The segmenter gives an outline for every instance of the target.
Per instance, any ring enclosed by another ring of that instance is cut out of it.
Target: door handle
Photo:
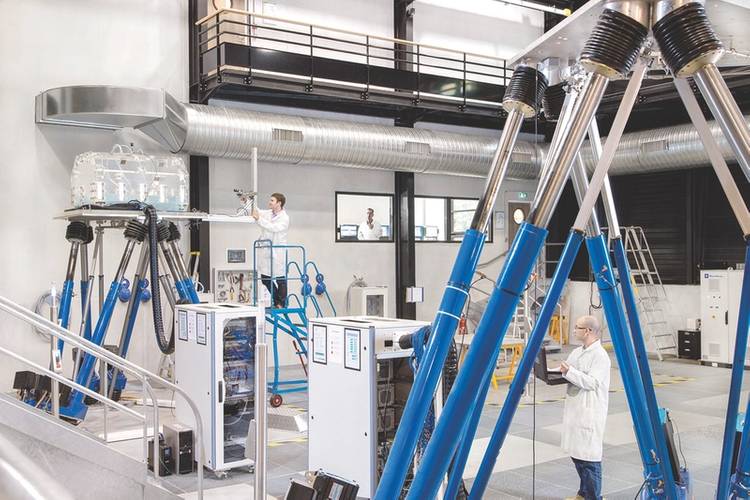
[[[728,311],[729,310],[725,311],[725,325],[728,325]]]
[[[225,399],[224,386],[224,381],[219,379],[218,384],[219,404],[223,404]]]

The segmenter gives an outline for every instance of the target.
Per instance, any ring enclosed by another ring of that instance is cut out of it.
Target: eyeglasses
[[[586,330],[590,329],[588,327],[584,327],[576,325],[575,326],[574,328],[578,330]]]

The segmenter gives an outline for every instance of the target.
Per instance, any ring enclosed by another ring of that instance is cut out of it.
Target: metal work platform
[[[125,222],[135,218],[144,218],[143,212],[138,210],[82,209],[73,209],[66,211],[54,218],[58,220],[77,220],[93,222],[108,222],[121,221]],[[249,224],[255,222],[249,217],[215,214],[211,214],[204,212],[168,212],[158,211],[159,218],[174,221],[213,222],[238,223]]]
[[[191,82],[191,101],[205,103],[211,98],[282,104],[294,100],[294,106],[312,106],[323,101],[335,110],[395,117],[408,115],[416,117],[429,112],[432,120],[438,114],[437,121],[449,121],[479,119],[496,123],[506,115],[501,107],[506,82],[512,72],[502,58],[351,31],[233,9],[222,9],[199,20],[195,24],[198,74]]]

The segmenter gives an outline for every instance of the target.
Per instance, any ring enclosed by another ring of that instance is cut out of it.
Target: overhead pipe
[[[74,86],[48,90],[37,96],[37,122],[112,129],[129,126],[139,129],[173,152],[251,161],[253,148],[258,148],[258,160],[299,165],[322,165],[357,168],[405,171],[486,178],[498,143],[496,136],[481,136],[318,118],[254,111],[241,108],[212,105],[184,104],[162,90],[99,86]],[[609,172],[610,176],[703,167],[711,164],[693,124],[686,124],[624,134]],[[549,145],[518,140],[505,178],[523,180],[537,180]],[[736,162],[733,150],[716,122],[710,121],[709,126],[725,160]],[[587,140],[580,151],[588,171],[593,172],[596,163]],[[750,122],[750,116],[744,116],[745,122]]]

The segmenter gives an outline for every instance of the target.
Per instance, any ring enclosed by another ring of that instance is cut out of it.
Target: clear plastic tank
[[[157,210],[170,211],[186,211],[189,207],[189,176],[187,168],[182,158],[177,156],[154,156],[144,154],[127,146],[117,145],[109,152],[88,152],[80,154],[76,157],[71,176],[72,207],[88,205],[106,206],[136,200],[153,205]]]

